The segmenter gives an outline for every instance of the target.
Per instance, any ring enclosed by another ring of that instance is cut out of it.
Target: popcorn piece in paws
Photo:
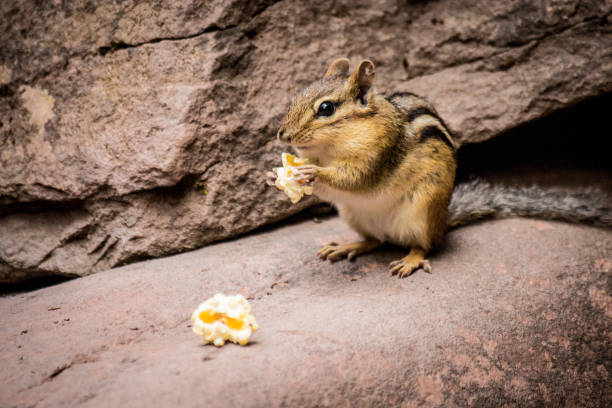
[[[294,204],[301,200],[304,195],[312,195],[313,190],[311,186],[304,185],[294,179],[294,168],[308,163],[308,160],[299,158],[288,153],[282,153],[282,159],[283,167],[273,168],[277,175],[277,178],[275,182],[276,187],[280,190],[283,190],[290,199],[293,204]]]

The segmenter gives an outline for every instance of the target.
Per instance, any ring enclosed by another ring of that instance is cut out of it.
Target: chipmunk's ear
[[[363,60],[355,70],[349,79],[348,84],[352,94],[364,104],[366,103],[366,96],[368,92],[372,87],[375,76],[374,64],[368,60]]]
[[[336,76],[340,76],[344,77],[347,75],[349,68],[349,60],[345,58],[339,58],[334,61],[330,66],[324,76],[325,77]]]

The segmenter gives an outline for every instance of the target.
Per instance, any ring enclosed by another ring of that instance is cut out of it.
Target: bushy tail
[[[477,180],[459,184],[456,186],[450,202],[448,222],[450,227],[460,226],[476,220],[487,218],[499,218],[517,216],[559,220],[608,227],[612,227],[612,197],[596,189],[587,189],[579,193],[571,193],[552,191],[539,187],[511,187],[500,185],[493,185]]]

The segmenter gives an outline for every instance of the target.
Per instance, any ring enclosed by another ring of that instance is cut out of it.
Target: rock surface
[[[0,3],[0,256],[0,282],[48,274],[84,275],[136,260],[179,252],[244,232],[299,211],[312,201],[292,207],[283,195],[263,184],[263,173],[278,163],[282,149],[273,138],[293,92],[321,75],[334,58],[347,55],[353,63],[366,56],[377,64],[378,88],[383,91],[410,90],[430,98],[462,143],[481,141],[560,108],[612,91],[612,3],[597,1],[509,1],[492,3],[484,0],[420,2],[346,3],[282,1],[166,2],[70,2],[25,0]]]
[[[403,255],[403,250],[387,247],[351,262],[341,261],[334,264],[316,259],[314,252],[324,241],[352,239],[353,235],[338,217],[316,224],[309,220],[176,256],[129,265],[39,290],[0,297],[0,361],[0,407],[61,406],[200,407],[205,400],[207,407],[316,406],[395,406],[410,407],[557,406],[610,407],[612,299],[610,280],[612,269],[612,231],[588,227],[521,219],[486,222],[450,232],[446,246],[430,257],[434,274],[419,272],[404,280],[388,276],[387,263]],[[260,327],[249,346],[202,346],[190,327],[190,315],[199,303],[218,292],[248,296]]]

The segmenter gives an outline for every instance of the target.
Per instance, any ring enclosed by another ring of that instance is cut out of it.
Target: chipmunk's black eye
[[[334,113],[335,109],[334,105],[333,103],[328,101],[323,101],[319,106],[317,113],[318,116],[330,116]]]

